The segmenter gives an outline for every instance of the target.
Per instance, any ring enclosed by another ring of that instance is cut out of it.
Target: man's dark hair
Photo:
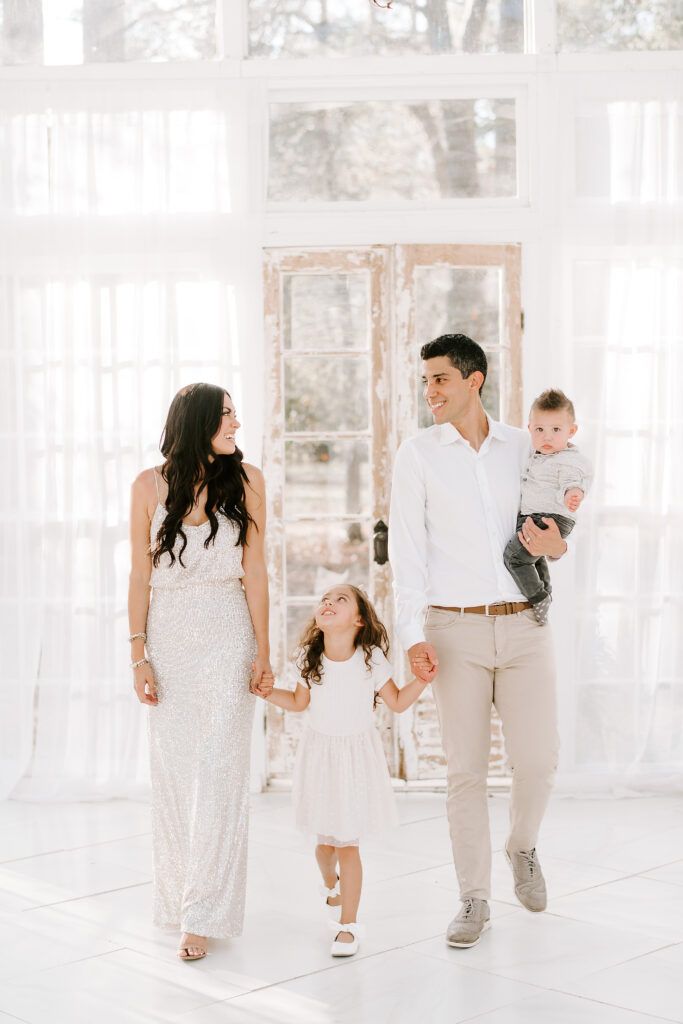
[[[480,371],[483,375],[485,381],[487,373],[487,360],[485,352],[480,345],[464,334],[445,334],[423,345],[420,352],[421,359],[426,360],[446,355],[454,368],[458,369],[464,379],[468,378],[474,371]],[[483,388],[483,382],[480,391],[480,395]]]
[[[560,389],[547,389],[538,396],[531,405],[530,415],[536,410],[543,412],[566,410],[573,420],[575,417],[575,410],[572,402]]]

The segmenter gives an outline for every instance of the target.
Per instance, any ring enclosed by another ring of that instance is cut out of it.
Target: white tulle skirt
[[[324,837],[332,845],[349,845],[368,835],[394,827],[398,824],[394,795],[384,753],[379,735],[374,727],[357,734],[337,736],[320,733],[308,727],[305,731],[298,748],[293,780],[293,794],[296,824],[302,831]]]

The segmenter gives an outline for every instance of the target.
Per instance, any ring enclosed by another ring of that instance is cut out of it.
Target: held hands
[[[249,685],[250,692],[264,699],[271,695],[274,685],[274,675],[268,658],[263,658],[258,655],[252,663],[252,673]]]
[[[556,522],[551,518],[543,517],[542,521],[547,525],[547,529],[543,529],[537,526],[531,517],[527,517],[520,531],[517,536],[525,549],[534,556],[546,556],[556,560],[566,553],[567,547],[566,543],[562,538]]]
[[[411,667],[417,679],[424,684],[431,683],[438,671],[438,658],[434,646],[426,642],[421,642],[411,646],[408,651],[408,655]]]
[[[576,512],[580,505],[584,497],[584,493],[582,489],[577,487],[566,490],[564,497],[564,502],[567,508],[572,512]]]
[[[154,675],[150,664],[147,663],[134,669],[134,689],[140,703],[152,706],[157,706],[159,702]]]

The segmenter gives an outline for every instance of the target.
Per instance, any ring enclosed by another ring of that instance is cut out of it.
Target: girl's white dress
[[[373,709],[374,694],[392,677],[392,667],[378,647],[373,650],[370,668],[366,667],[363,649],[358,647],[352,657],[344,662],[331,661],[323,655],[320,685],[312,682],[308,723],[300,741],[294,770],[293,791],[296,823],[304,832],[318,834],[320,841],[339,846],[356,844],[361,837],[396,826],[397,822],[395,801],[382,744],[374,724]]]

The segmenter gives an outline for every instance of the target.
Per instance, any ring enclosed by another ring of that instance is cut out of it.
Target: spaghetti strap
[[[158,478],[158,476],[156,468],[154,466],[153,471],[156,489],[158,504],[161,504],[160,497]]]

